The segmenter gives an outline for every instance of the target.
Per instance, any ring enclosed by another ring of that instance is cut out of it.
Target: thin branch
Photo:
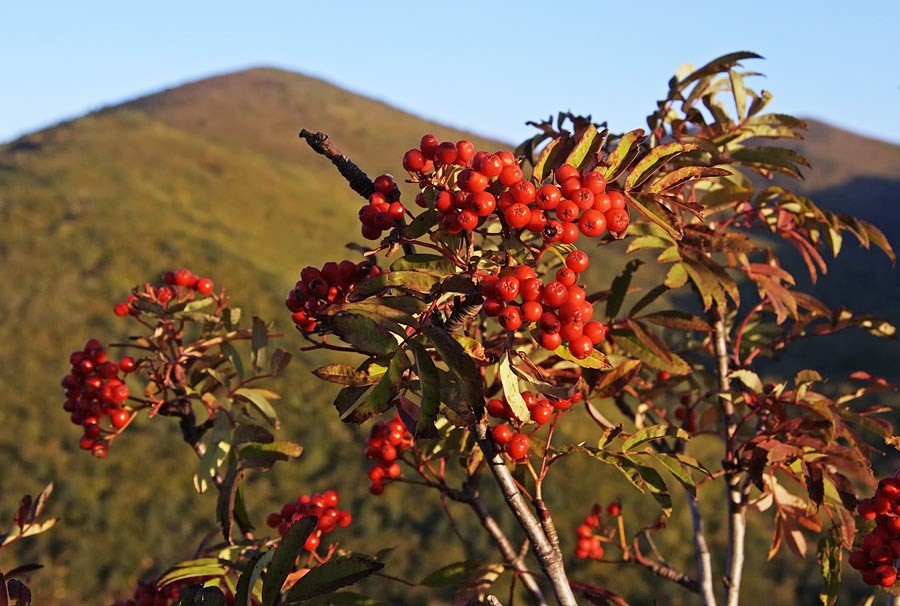
[[[696,581],[684,573],[676,570],[668,566],[647,560],[640,551],[639,542],[639,537],[635,537],[633,541],[633,556],[628,560],[640,565],[659,577],[678,584],[687,589],[695,593],[699,593],[699,587]]]

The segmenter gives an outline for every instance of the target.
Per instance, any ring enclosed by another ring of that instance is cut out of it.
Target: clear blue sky
[[[814,118],[900,144],[900,2],[889,0],[863,2],[790,0],[741,2],[532,2],[282,1],[241,2],[204,0],[143,2],[89,0],[61,2],[6,2],[0,15],[0,142],[106,105],[205,76],[251,66],[270,65],[318,76],[429,118],[516,143],[531,132],[524,122],[567,109],[609,122],[613,131],[643,127],[645,116],[665,91],[667,80],[684,61],[699,64],[733,50],[752,50],[767,58],[747,65],[768,75],[755,83],[775,94],[772,110]]]

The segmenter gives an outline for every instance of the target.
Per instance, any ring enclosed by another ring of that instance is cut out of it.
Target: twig
[[[331,141],[327,134],[320,132],[314,133],[303,128],[299,134],[300,138],[304,139],[315,152],[327,158],[332,162],[354,191],[367,200],[375,191],[374,185],[370,178],[353,162],[338,149]]]
[[[703,600],[703,606],[716,606],[716,600],[713,585],[713,577],[710,551],[705,536],[704,522],[696,494],[692,492],[685,490],[691,513],[693,528],[693,536],[699,572],[699,592]]]

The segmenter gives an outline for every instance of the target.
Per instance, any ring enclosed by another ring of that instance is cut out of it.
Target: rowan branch
[[[475,421],[472,430],[494,476],[508,506],[522,527],[531,543],[532,550],[546,576],[551,582],[558,601],[561,606],[573,606],[577,604],[565,571],[562,555],[546,535],[539,520],[531,510],[519,490],[502,454],[496,451],[489,437],[486,423]]]
[[[375,191],[374,184],[367,174],[337,148],[326,133],[320,132],[314,133],[303,128],[299,133],[299,137],[305,140],[314,151],[330,160],[355,192],[367,200]]]

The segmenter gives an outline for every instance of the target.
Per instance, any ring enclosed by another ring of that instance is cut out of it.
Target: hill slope
[[[93,335],[111,341],[124,336],[125,326],[109,312],[134,283],[151,279],[161,270],[185,266],[228,287],[236,302],[252,302],[248,311],[287,326],[280,298],[303,265],[348,256],[343,243],[357,238],[356,213],[361,202],[345,185],[329,163],[314,155],[295,135],[302,127],[324,131],[371,175],[398,169],[400,156],[427,131],[452,141],[465,136],[488,148],[501,145],[442,127],[314,79],[274,69],[254,69],[203,80],[103,110],[0,146],[0,261],[4,269],[0,332],[0,449],[7,466],[0,478],[1,510],[10,510],[13,497],[50,479],[58,480],[53,508],[64,520],[55,530],[33,542],[25,552],[50,566],[35,579],[39,603],[103,603],[109,588],[126,588],[142,569],[189,556],[213,509],[208,499],[199,511],[181,460],[190,456],[163,422],[137,425],[116,446],[117,452],[100,464],[76,449],[78,433],[62,412],[58,379],[66,370],[66,355]],[[283,403],[294,439],[309,446],[301,464],[284,468],[270,484],[260,485],[257,517],[287,495],[337,484],[362,517],[353,546],[364,549],[387,523],[408,537],[412,528],[437,528],[419,541],[441,543],[449,564],[457,553],[440,541],[451,530],[438,511],[404,509],[399,489],[373,505],[363,486],[349,483],[364,474],[359,432],[339,425],[326,403],[331,392],[305,379],[314,360],[302,359],[282,386],[288,395]],[[895,209],[900,149],[815,123],[801,148],[820,169],[810,172],[804,186],[833,207],[883,221],[894,244],[900,243],[900,226]],[[873,252],[863,257],[851,250],[847,260],[819,283],[823,298],[847,302],[847,289],[865,272],[866,289],[850,296],[862,308],[877,305],[899,322],[900,287],[887,262]],[[838,363],[855,368],[856,348],[847,348]],[[887,355],[880,353],[883,374],[900,373]],[[145,554],[145,537],[166,537]],[[584,487],[581,502],[596,498],[592,487]],[[418,547],[406,541],[399,559]],[[288,334],[290,349],[298,343]]]

